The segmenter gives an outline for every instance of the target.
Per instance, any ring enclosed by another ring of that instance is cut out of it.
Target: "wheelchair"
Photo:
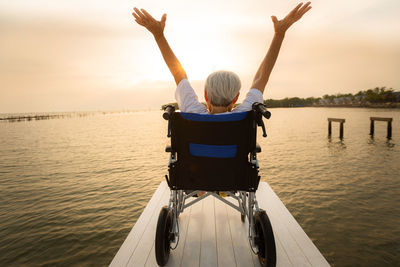
[[[171,138],[171,145],[166,146],[166,152],[170,153],[168,168],[168,173],[165,177],[170,189],[170,198],[167,206],[162,207],[158,218],[155,241],[155,250],[157,265],[164,266],[168,261],[171,249],[175,249],[179,242],[179,215],[188,207],[207,197],[212,196],[239,211],[242,222],[247,218],[249,226],[248,237],[251,250],[257,255],[261,265],[270,267],[276,265],[276,251],[273,231],[268,217],[265,211],[259,208],[255,195],[260,179],[258,173],[259,165],[256,154],[262,151],[256,141],[257,133],[257,126],[262,127],[264,137],[267,137],[262,117],[269,119],[271,114],[262,103],[254,103],[251,111],[238,113],[216,114],[202,114],[175,112],[175,108],[170,105],[165,107],[163,117],[168,123],[168,132],[167,136]],[[237,205],[226,199],[231,197]],[[206,192],[202,195],[197,194],[202,191]]]

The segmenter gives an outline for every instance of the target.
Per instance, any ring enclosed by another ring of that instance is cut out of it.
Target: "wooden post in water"
[[[387,121],[387,138],[390,139],[391,139],[392,135],[392,118],[376,117],[370,117],[371,122],[370,127],[370,134],[373,138],[374,132],[374,121]]]
[[[332,129],[332,125],[330,120],[328,118],[328,135],[331,136]]]
[[[370,135],[373,136],[374,134],[374,121],[371,117],[370,119]]]
[[[343,122],[340,122],[340,138],[343,138],[343,134],[344,128],[343,130],[344,126],[343,128],[344,124],[344,120]]]
[[[340,137],[342,140],[344,131],[344,125],[345,119],[335,118],[328,118],[328,135],[331,136],[332,128],[331,124],[332,120],[334,122],[339,122],[340,124]]]

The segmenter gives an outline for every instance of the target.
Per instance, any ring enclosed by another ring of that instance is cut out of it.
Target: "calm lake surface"
[[[109,264],[164,176],[167,172],[168,153],[163,152],[166,144],[166,122],[161,118],[162,111],[144,111],[36,121],[16,122],[0,122],[0,266],[83,266],[104,266]],[[267,181],[285,204],[331,265],[336,266],[400,266],[400,110],[383,109],[333,108],[294,108],[290,109],[271,109],[272,117],[267,123],[268,138],[259,137],[258,141],[264,150],[259,156],[262,180]],[[369,116],[393,117],[393,137],[389,142],[386,138],[386,122],[375,122],[375,136],[373,140],[369,135]],[[340,141],[338,123],[333,123],[332,138],[327,137],[327,117],[345,118],[344,139]]]

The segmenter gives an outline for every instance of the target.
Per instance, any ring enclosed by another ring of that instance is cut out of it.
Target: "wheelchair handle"
[[[171,117],[172,113],[174,113],[175,109],[175,107],[171,105],[167,105],[164,109],[163,117],[165,120],[169,120]]]
[[[261,127],[263,132],[263,137],[267,137],[267,135],[264,122],[263,121],[263,116],[267,119],[269,119],[271,117],[271,113],[267,110],[265,105],[261,103],[256,102],[252,104],[252,109],[256,114],[256,119],[257,125]]]
[[[267,109],[265,105],[261,103],[255,102],[254,104],[253,102],[252,109],[258,113],[262,114],[266,119],[269,119],[271,116],[271,114]]]
[[[171,123],[170,119],[172,115],[175,111],[175,107],[171,105],[167,105],[164,109],[163,118],[168,121],[168,124],[167,137],[171,137]]]

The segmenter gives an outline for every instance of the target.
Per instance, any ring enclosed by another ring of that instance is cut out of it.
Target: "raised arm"
[[[272,21],[273,21],[275,33],[269,49],[258,70],[255,76],[253,81],[252,88],[258,89],[263,93],[279,53],[281,45],[283,41],[285,34],[287,30],[292,24],[300,19],[305,13],[311,9],[311,2],[307,2],[304,6],[303,3],[298,4],[283,20],[279,20],[274,16],[271,17]]]
[[[140,25],[144,27],[152,33],[155,39],[163,57],[165,62],[174,78],[177,86],[181,80],[187,77],[186,73],[175,55],[169,45],[164,35],[164,31],[166,19],[166,14],[163,15],[160,21],[155,20],[146,10],[134,8],[134,12],[131,14],[135,17],[135,21]]]

